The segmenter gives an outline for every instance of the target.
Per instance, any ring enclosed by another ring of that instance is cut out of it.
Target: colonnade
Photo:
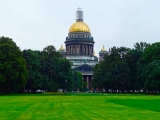
[[[84,82],[87,82],[87,88],[88,90],[92,90],[92,84],[93,76],[91,75],[83,75]]]
[[[67,45],[66,47],[67,55],[82,55],[80,54],[88,55],[93,54],[94,48],[94,46],[92,45]]]

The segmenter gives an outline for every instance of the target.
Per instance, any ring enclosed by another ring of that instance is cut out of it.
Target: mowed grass
[[[148,95],[123,95],[97,94],[75,95],[69,94],[71,95],[28,95],[6,96],[0,96],[0,120],[160,120],[160,96]]]

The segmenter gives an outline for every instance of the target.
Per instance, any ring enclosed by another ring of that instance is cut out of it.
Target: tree
[[[95,66],[93,78],[93,84],[94,88],[105,89],[107,92],[109,89],[113,92],[120,91],[120,90],[124,92],[125,90],[125,84],[127,85],[129,84],[130,74],[130,70],[126,61],[126,56],[128,52],[131,49],[124,47],[117,48],[113,46],[107,54],[106,53],[105,60],[100,62],[99,64]]]
[[[14,41],[10,38],[5,37],[1,37],[0,40],[0,84],[2,93],[7,93],[19,91],[19,90],[24,89],[25,86],[27,81],[27,74],[26,63],[19,48]]]
[[[96,90],[96,88],[100,90],[103,89],[105,82],[105,78],[104,77],[105,73],[104,66],[104,61],[101,61],[100,63],[96,65],[94,69],[93,80],[92,84],[93,88],[95,88]]]
[[[145,74],[146,82],[145,80],[144,86],[145,84],[145,89],[147,89],[153,92],[154,90],[156,92],[160,90],[160,60],[154,60],[154,61],[148,64],[147,67]]]
[[[157,43],[154,43],[144,50],[144,55],[143,56],[144,60],[145,60],[149,63],[155,60],[160,60],[160,53],[159,55],[160,49],[160,42],[155,42]]]
[[[85,88],[84,84],[84,80],[82,74],[79,72],[77,72],[78,85],[79,91],[83,91],[84,86]]]
[[[56,64],[55,62],[55,75],[56,81],[59,86],[59,88],[63,89],[64,90],[66,86],[65,87],[65,83],[66,85],[65,80],[67,80],[67,90],[73,90],[73,76],[72,72],[71,65],[70,61],[64,58],[60,59]]]
[[[31,90],[31,92],[36,92],[37,89],[41,89],[42,87],[42,82],[41,67],[41,55],[40,51],[34,51],[29,49],[28,50],[24,50],[22,51],[23,55],[23,56],[26,60],[27,67],[28,73],[28,77],[27,81],[26,88],[28,91]]]
[[[118,86],[121,86],[121,89],[124,94],[125,92],[126,87],[128,92],[129,91],[130,81],[130,70],[128,66],[127,62],[122,61],[122,63],[120,65],[120,76],[119,81],[120,79],[119,83],[122,84]]]
[[[146,48],[150,46],[151,45],[145,42],[142,42],[138,43],[138,42],[134,44],[134,48],[129,51],[126,56],[126,60],[128,64],[130,71],[130,83],[129,87],[130,86],[129,88],[134,92],[135,90],[139,90],[142,89],[143,83],[145,83],[141,81],[143,80],[138,79],[140,78],[136,76],[139,74],[141,74],[142,69],[143,70],[142,68],[139,72],[138,68],[138,64],[139,66],[138,61],[143,57],[144,51]]]
[[[56,64],[58,64],[59,60],[60,58],[61,60],[61,56],[60,53],[56,50],[54,46],[50,45],[46,47],[45,47],[41,53],[41,66],[42,82],[42,89],[44,89],[50,91],[54,91],[52,90],[56,91],[57,90],[59,85],[58,84],[56,81],[56,72],[55,74],[56,70]]]
[[[147,72],[146,70],[150,68],[147,68],[151,65],[155,64],[156,63],[152,61],[159,60],[160,60],[160,54],[159,56],[160,46],[160,42],[155,42],[157,43],[153,43],[153,44],[148,46],[148,47],[144,49],[143,56],[137,63],[138,67],[137,68],[137,74],[138,72],[137,76],[138,80],[141,84],[142,88],[146,90],[146,89],[150,89],[151,91],[151,86],[149,87],[148,85],[152,83],[150,82],[149,81],[147,76],[146,78],[146,72]],[[156,75],[155,71],[154,73],[150,73],[150,77],[151,75],[153,79],[155,74]],[[154,68],[157,69],[158,72],[158,68]]]

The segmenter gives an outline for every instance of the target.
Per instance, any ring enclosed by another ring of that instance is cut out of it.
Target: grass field
[[[0,120],[55,120],[160,120],[160,96],[148,95],[125,95],[95,94],[77,95],[72,94],[68,95],[28,95],[6,96],[0,96]]]

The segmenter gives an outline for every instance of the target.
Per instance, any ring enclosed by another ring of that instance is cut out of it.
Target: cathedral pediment
[[[93,68],[90,66],[86,64],[79,66],[73,69],[73,71],[86,72],[93,72]]]

